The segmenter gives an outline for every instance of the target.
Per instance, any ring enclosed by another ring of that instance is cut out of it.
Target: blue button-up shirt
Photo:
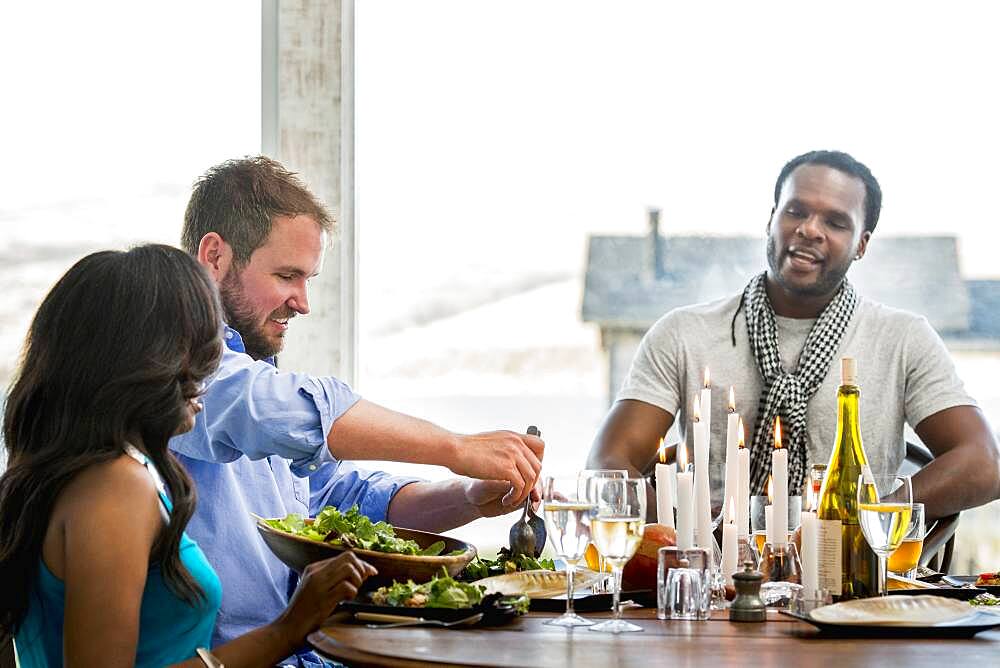
[[[385,519],[392,496],[403,486],[416,480],[363,469],[334,459],[326,446],[326,438],[335,420],[358,401],[359,396],[338,379],[277,371],[272,360],[256,361],[245,354],[242,340],[236,330],[226,327],[223,358],[202,399],[204,405],[191,432],[171,438],[170,446],[193,477],[198,495],[197,507],[186,532],[199,543],[223,583],[223,597],[212,645],[218,645],[273,621],[285,609],[296,582],[295,575],[271,553],[258,534],[251,512],[262,517],[282,517],[292,512],[311,516],[327,504],[345,508],[358,503],[362,512],[374,521]],[[303,655],[298,665],[312,665]]]

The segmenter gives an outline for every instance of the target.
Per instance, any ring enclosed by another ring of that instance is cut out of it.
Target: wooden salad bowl
[[[452,576],[458,575],[477,554],[475,546],[450,537],[417,530],[393,527],[397,536],[415,541],[422,549],[438,541],[445,541],[445,546],[440,556],[405,555],[358,549],[353,549],[356,555],[376,568],[379,572],[365,583],[364,589],[390,584],[393,580],[404,582],[411,579],[417,583],[423,583],[440,574],[442,567]],[[308,564],[337,556],[343,552],[344,548],[280,531],[266,524],[262,519],[257,519],[257,528],[265,543],[280,560],[295,571],[301,573]],[[457,550],[462,550],[461,554],[445,556]]]

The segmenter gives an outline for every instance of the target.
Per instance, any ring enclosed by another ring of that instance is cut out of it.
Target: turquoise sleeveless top
[[[169,590],[157,564],[150,564],[141,602],[136,666],[160,667],[194,657],[197,647],[209,647],[222,594],[221,583],[199,546],[184,533],[179,548],[181,561],[204,592],[206,598],[194,608]],[[26,616],[15,638],[15,646],[21,668],[54,668],[63,666],[63,634],[65,586],[40,559],[40,566]],[[125,452],[146,466],[157,487],[162,504],[161,509],[167,522],[172,506],[163,484],[151,462],[134,447],[128,446]]]

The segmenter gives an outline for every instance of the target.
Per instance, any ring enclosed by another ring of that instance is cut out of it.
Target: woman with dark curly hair
[[[170,437],[192,428],[203,382],[216,369],[221,352],[219,300],[212,281],[190,255],[168,246],[148,245],[125,251],[102,251],[83,258],[56,283],[34,317],[5,409],[3,431],[10,461],[0,481],[0,626],[0,639],[13,634],[21,667],[72,665],[129,666],[204,665],[195,653],[209,643],[222,594],[219,580],[198,546],[183,533],[197,501],[191,480],[166,447]],[[268,666],[292,652],[341,600],[352,596],[374,569],[349,553],[309,568],[289,606],[277,620],[214,650],[219,660],[230,666]]]

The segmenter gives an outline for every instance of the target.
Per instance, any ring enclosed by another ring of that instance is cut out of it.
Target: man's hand
[[[503,498],[510,492],[510,485],[507,481],[485,480],[472,480],[465,481],[464,490],[466,502],[477,509],[478,513],[481,517],[494,517],[520,510],[520,506],[504,505]],[[540,496],[538,490],[534,488],[531,492],[531,498],[536,502],[540,500]]]
[[[471,435],[458,435],[426,421],[399,413],[361,399],[336,420],[327,437],[328,448],[335,458],[343,460],[384,460],[445,466],[458,474],[485,480],[500,480],[509,482],[510,493],[504,501],[508,506],[522,504],[538,478],[545,445],[540,438],[507,431],[500,431]]]
[[[515,507],[523,503],[534,487],[538,478],[544,453],[544,442],[538,437],[507,431],[498,431],[460,437],[457,449],[457,459],[448,466],[454,473],[491,482],[490,486],[482,488],[489,489],[491,494],[496,491],[498,483],[505,483],[507,487],[499,500],[502,506]]]

